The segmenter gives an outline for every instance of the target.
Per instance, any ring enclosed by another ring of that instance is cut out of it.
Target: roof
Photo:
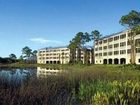
[[[59,46],[57,47],[47,47],[39,49],[38,51],[41,50],[54,49],[63,48],[67,48],[69,46]],[[90,50],[94,47],[90,46],[86,45],[88,46],[84,46],[82,47]]]
[[[100,38],[100,40],[102,40],[106,38],[114,36],[122,33],[127,31],[128,30],[124,30],[116,33],[113,33],[109,35],[107,35],[103,37]]]
[[[52,49],[63,48],[67,48],[69,46],[59,46],[57,47],[47,47],[39,49],[39,50],[43,50]]]

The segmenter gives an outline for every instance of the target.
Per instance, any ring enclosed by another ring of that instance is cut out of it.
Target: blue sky
[[[119,20],[121,16],[127,14],[129,11],[134,10],[140,11],[140,1],[138,0],[82,0],[0,0],[0,56],[3,57],[9,56],[10,53],[14,53],[18,56],[21,55],[21,50],[24,46],[28,46],[34,50],[39,49],[43,47],[54,46],[68,45],[70,40],[74,37],[77,32],[91,32],[91,31],[96,29],[100,31],[102,35],[106,35],[118,32],[124,29],[124,27],[119,24]]]

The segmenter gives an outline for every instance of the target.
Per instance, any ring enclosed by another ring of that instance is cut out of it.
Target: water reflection
[[[12,84],[16,85],[14,84],[19,84],[23,83],[23,82],[31,77],[35,77],[33,76],[36,75],[36,69],[0,69],[0,78],[1,82],[6,83]]]
[[[47,77],[49,75],[58,75],[58,74],[63,72],[66,71],[59,68],[47,68],[37,67],[37,77]]]
[[[65,70],[58,68],[46,68],[39,67],[35,68],[32,68],[20,69],[4,68],[0,68],[0,84],[3,83],[7,83],[11,85],[12,84],[16,85],[17,84],[21,84],[26,82],[31,78],[38,78],[42,77],[40,78],[45,78],[50,75],[58,75],[58,74],[66,72]]]

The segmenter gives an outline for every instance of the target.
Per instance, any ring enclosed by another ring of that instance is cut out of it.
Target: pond
[[[16,85],[14,84],[18,85],[22,83],[24,83],[24,82],[29,80],[29,78],[45,78],[49,75],[57,75],[63,71],[62,69],[56,68],[46,68],[38,67],[36,68],[28,68],[24,69],[18,68],[15,69],[11,68],[0,68],[0,81],[3,83],[13,84]]]

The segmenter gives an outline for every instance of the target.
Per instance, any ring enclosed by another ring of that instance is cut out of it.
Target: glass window
[[[102,53],[99,53],[99,56],[102,56]]]
[[[119,36],[115,36],[114,38],[114,42],[115,41],[119,39]]]
[[[108,48],[111,49],[112,47],[112,45],[109,45]]]
[[[114,51],[114,55],[118,55],[119,53],[119,51]]]
[[[140,53],[140,48],[136,48],[136,53]]]
[[[114,44],[114,48],[120,47],[119,46],[119,44]]]
[[[98,56],[98,53],[96,53],[95,56]]]
[[[135,40],[136,46],[140,47],[140,39],[137,39]]]
[[[131,49],[127,49],[127,53],[130,54],[131,53]]]
[[[120,54],[126,54],[126,50],[120,50]]]
[[[126,46],[126,42],[122,42],[121,44],[120,42],[120,47]]]
[[[102,41],[99,41],[99,44],[102,44]]]
[[[105,49],[103,50],[107,49],[107,46],[102,47]]]
[[[107,40],[102,41],[105,43],[107,43]]]
[[[108,55],[112,55],[112,52],[108,52]]]
[[[104,52],[103,55],[106,56],[107,56],[107,52]]]
[[[98,48],[95,48],[95,51],[98,51]]]
[[[113,40],[113,38],[109,38],[108,41],[108,42],[112,42]]]
[[[122,39],[126,38],[126,34],[122,34],[124,35],[120,35],[120,39]]]
[[[102,50],[102,47],[99,47],[99,50]]]

